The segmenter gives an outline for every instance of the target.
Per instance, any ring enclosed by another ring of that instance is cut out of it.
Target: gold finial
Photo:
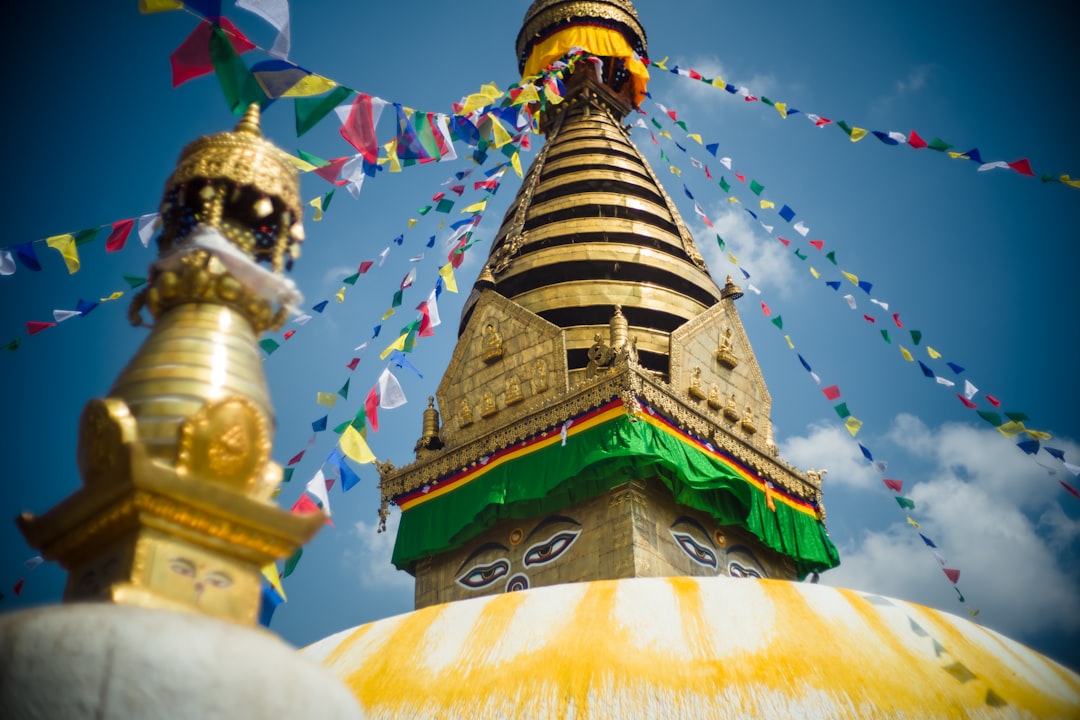
[[[424,451],[437,450],[443,447],[440,432],[440,415],[434,404],[434,396],[428,396],[428,407],[423,411],[422,435],[414,448],[414,453],[419,457]]]
[[[246,110],[242,118],[235,128],[233,132],[247,134],[255,137],[262,138],[262,134],[260,124],[260,109],[258,103],[251,103]]]
[[[621,305],[614,305],[614,311],[609,324],[610,342],[611,348],[617,351],[623,348],[629,342],[629,329],[628,322],[622,311]]]
[[[233,131],[202,138],[188,145],[166,189],[162,213],[165,223],[148,290],[140,297],[156,320],[150,334],[104,398],[89,401],[80,420],[77,456],[83,486],[41,517],[24,512],[17,523],[31,545],[69,571],[65,600],[101,599],[149,607],[189,610],[251,625],[257,623],[263,567],[293,553],[323,525],[323,514],[299,515],[277,508],[271,500],[283,472],[270,458],[274,419],[261,362],[258,334],[283,316],[292,291],[275,258],[300,216],[295,203],[297,177],[276,149],[260,136],[256,105]],[[265,258],[273,261],[274,272],[255,264]]]
[[[495,278],[488,264],[485,264],[482,269],[475,284],[476,287],[481,288],[492,288],[495,284]]]
[[[743,296],[743,292],[741,288],[733,282],[732,276],[728,275],[724,286],[721,292],[721,298],[726,299],[737,300]]]

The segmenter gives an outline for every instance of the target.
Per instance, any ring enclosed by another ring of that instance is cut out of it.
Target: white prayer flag
[[[160,217],[158,213],[153,213],[138,217],[138,235],[144,247],[148,247],[153,235],[160,226]]]
[[[393,409],[405,405],[407,401],[406,397],[397,379],[390,371],[387,366],[378,379],[378,391],[380,399],[380,407],[386,409]]]
[[[59,323],[64,321],[73,317],[81,316],[82,315],[81,311],[73,310],[64,310],[54,309],[53,314],[55,322]]]
[[[249,11],[261,17],[278,31],[278,35],[269,53],[283,59],[287,58],[290,49],[291,39],[289,9],[288,0],[236,0],[236,6]]]
[[[857,307],[855,298],[850,294],[848,294],[842,297],[846,300],[851,309],[853,310]]]
[[[16,268],[13,256],[9,250],[4,249],[0,251],[0,275],[9,275],[14,274]]]
[[[306,491],[317,498],[321,502],[323,511],[327,516],[331,516],[330,504],[327,491],[325,477],[321,468],[310,481],[306,484]]]
[[[807,226],[800,220],[793,225],[793,228],[798,232],[805,238],[809,232],[809,227]]]
[[[965,379],[964,390],[964,395],[966,399],[971,400],[978,392],[978,388],[971,383],[970,381]]]

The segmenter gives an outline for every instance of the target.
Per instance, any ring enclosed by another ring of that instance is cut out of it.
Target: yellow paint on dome
[[[1073,718],[1080,715],[1080,676],[1020,645],[958,617],[906,602],[829,587],[780,581],[716,578],[647,578],[567,584],[435,606],[333,636],[304,650],[343,679],[371,717],[457,717],[472,720],[509,717],[761,717],[896,718],[1007,717]]]

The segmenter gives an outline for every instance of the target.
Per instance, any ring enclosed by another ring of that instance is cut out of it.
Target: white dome
[[[343,631],[301,651],[342,679],[371,717],[520,718],[687,718],[806,717],[825,718],[1080,717],[1080,676],[1024,646],[962,618],[914,604],[850,590],[772,580],[678,577],[573,583],[434,606]]]

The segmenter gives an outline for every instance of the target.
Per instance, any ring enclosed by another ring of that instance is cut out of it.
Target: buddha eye
[[[761,574],[754,568],[745,566],[735,561],[730,561],[728,567],[729,576],[740,578],[747,577],[761,579]]]
[[[565,552],[575,541],[580,534],[581,529],[558,532],[546,541],[533,545],[526,550],[523,556],[523,562],[526,568],[551,562]]]
[[[194,577],[196,573],[196,568],[194,563],[190,560],[180,557],[171,558],[170,564],[170,568],[179,575],[186,577]]]
[[[509,562],[501,559],[486,565],[475,565],[455,580],[461,585],[470,589],[479,589],[489,585],[509,573]]]
[[[673,537],[684,552],[693,560],[697,563],[715,570],[719,567],[716,555],[713,551],[697,542],[693,537],[686,533],[671,531]]]
[[[232,580],[226,573],[219,571],[213,571],[207,575],[205,582],[209,585],[216,588],[226,588],[232,585]]]

